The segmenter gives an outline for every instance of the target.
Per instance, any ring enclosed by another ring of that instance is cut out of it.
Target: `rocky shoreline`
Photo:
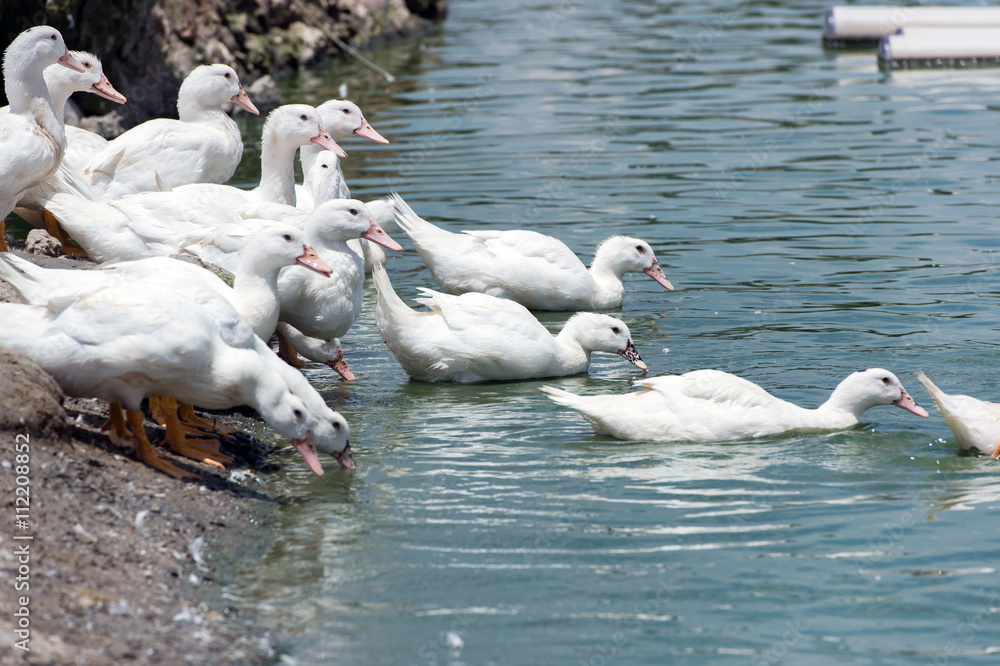
[[[235,550],[246,538],[260,539],[257,529],[279,502],[255,488],[258,473],[279,467],[270,446],[249,438],[222,448],[236,460],[225,472],[162,452],[176,464],[200,475],[196,482],[174,480],[136,461],[129,449],[116,447],[99,428],[107,416],[106,405],[94,399],[66,398],[54,380],[23,354],[0,349],[0,480],[3,528],[0,532],[0,616],[0,664],[120,664],[127,661],[152,664],[272,664],[276,655],[266,630],[218,603],[204,601],[219,597],[213,586],[212,552]],[[22,255],[47,266],[92,267],[87,261]],[[248,419],[235,412],[212,415],[235,427],[246,426]],[[0,283],[0,300],[13,300],[13,291]],[[154,442],[162,436],[157,425],[146,422]]]
[[[102,59],[104,72],[129,102],[121,107],[92,95],[78,96],[84,127],[110,137],[153,117],[176,117],[176,95],[181,81],[196,65],[221,62],[235,68],[245,85],[289,71],[311,67],[355,49],[363,49],[378,41],[426,31],[447,14],[447,0],[107,0],[98,3],[81,0],[10,0],[0,5],[0,32],[6,45],[19,33],[32,25],[49,24],[59,29],[70,49],[92,51]]]
[[[213,580],[212,555],[237,553],[248,540],[260,544],[260,527],[280,502],[257,488],[261,476],[300,459],[290,446],[283,453],[247,434],[222,445],[222,451],[234,459],[225,471],[159,450],[161,456],[200,477],[194,481],[175,480],[137,461],[130,447],[116,447],[100,429],[108,415],[105,403],[94,399],[67,398],[53,379],[24,354],[3,349],[0,340],[0,487],[3,491],[0,544],[0,664],[119,664],[129,661],[146,664],[274,664],[281,646],[271,645],[268,629],[224,606]],[[42,254],[57,243],[42,230],[34,230],[26,243],[12,238],[12,252],[44,267],[86,270],[97,266],[89,260]],[[247,408],[203,414],[242,431],[261,432],[265,425]],[[0,280],[0,302],[19,302],[18,294]],[[163,439],[163,429],[147,418],[146,429],[153,443]]]
[[[208,589],[213,583],[211,552],[236,546],[278,503],[253,487],[254,468],[275,465],[263,456],[268,447],[223,447],[239,459],[225,474],[181,458],[173,461],[200,476],[194,483],[175,480],[134,460],[129,450],[115,447],[99,429],[106,415],[103,404],[87,399],[64,399],[57,385],[30,360],[21,355],[0,350],[0,397],[6,406],[29,403],[35,407],[28,415],[5,407],[0,425],[0,487],[4,488],[0,556],[0,635],[4,636],[0,664],[120,664],[127,661],[154,664],[206,663],[221,664],[269,663],[274,648],[267,644],[266,633],[229,609],[203,601],[219,594]],[[30,497],[27,506],[16,497]]]

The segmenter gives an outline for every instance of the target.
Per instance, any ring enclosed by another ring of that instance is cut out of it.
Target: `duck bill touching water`
[[[594,351],[618,354],[644,372],[648,370],[632,342],[628,327],[620,320],[605,314],[579,312],[570,318],[558,335],[553,336],[523,305],[477,292],[455,296],[424,289],[418,301],[430,311],[414,311],[397,296],[382,265],[376,264],[372,274],[378,293],[376,322],[385,342],[407,373],[414,379],[431,382],[443,381],[462,382],[503,381],[569,375],[587,371]]]
[[[541,388],[554,402],[574,409],[590,422],[596,432],[625,440],[706,442],[751,439],[799,429],[840,430],[856,426],[867,409],[880,405],[894,405],[918,416],[927,417],[928,413],[915,402],[892,372],[876,368],[854,373],[842,381],[823,405],[814,409],[803,408],[773,396],[756,384],[731,374],[716,370],[699,370],[680,375],[655,377],[636,382],[643,390],[627,394],[582,396],[548,386]]]

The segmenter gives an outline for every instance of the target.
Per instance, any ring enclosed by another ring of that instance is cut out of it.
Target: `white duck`
[[[667,290],[674,288],[664,275],[651,248],[645,241],[625,236],[614,236],[599,244],[589,271],[565,244],[555,238],[528,230],[448,232],[417,216],[401,197],[395,195],[397,223],[411,238],[418,253],[440,287],[448,293],[480,292],[516,301],[531,309],[558,311],[619,308],[624,296],[622,277],[625,272],[644,272]]]
[[[86,70],[82,74],[66,68],[51,66],[45,69],[44,76],[52,98],[57,117],[64,120],[66,103],[73,92],[89,92],[119,104],[127,103],[127,99],[115,89],[103,71],[103,64],[97,56],[88,52],[70,51]],[[85,166],[86,162],[107,144],[107,139],[95,133],[75,126],[64,126],[67,140],[63,163],[79,171]]]
[[[43,77],[51,99],[56,118],[63,120],[65,115],[65,107],[71,95],[75,92],[90,92],[120,104],[127,102],[126,98],[117,91],[103,72],[102,63],[96,55],[83,51],[69,51],[70,55],[79,63],[83,71],[79,71],[57,63],[44,68]],[[10,113],[10,106],[0,107],[0,114]],[[69,158],[69,145],[63,159]]]
[[[52,102],[56,118],[63,124],[67,101],[74,92],[89,92],[123,105],[128,100],[116,91],[103,72],[101,61],[91,53],[71,50],[71,54],[85,69],[82,73],[58,64],[51,65],[44,70],[44,77]],[[58,192],[65,192],[96,196],[89,184],[78,171],[81,165],[73,160],[76,139],[81,135],[91,135],[105,142],[102,137],[77,127],[63,125],[67,145],[59,168],[53,176],[26,191],[14,211],[26,221],[35,226],[43,227],[42,212],[44,202]],[[3,107],[0,113],[7,113],[10,107]]]
[[[423,297],[416,300],[429,307],[431,311],[419,312],[411,309],[396,295],[382,265],[374,267],[373,276],[378,293],[376,323],[387,345],[408,374],[415,379],[431,382],[440,381],[467,382],[515,380],[568,375],[588,371],[592,351],[599,351],[618,354],[644,371],[648,369],[640,357],[623,322],[607,315],[581,312],[570,318],[557,336],[553,336],[526,308],[514,302],[479,293],[469,293],[457,296],[421,289]]]
[[[149,396],[167,396],[209,408],[226,408],[243,404],[253,406],[274,429],[291,440],[312,468],[320,466],[313,450],[307,446],[312,436],[304,403],[293,394],[274,366],[267,363],[260,347],[264,347],[241,316],[207,287],[195,295],[176,292],[169,283],[135,285],[116,279],[78,281],[76,290],[58,290],[48,297],[32,298],[37,304],[0,304],[0,337],[5,347],[24,352],[55,378],[67,395],[99,398],[111,403],[113,439],[126,435],[116,404],[122,403],[128,411],[129,432],[134,439],[137,458],[174,477],[194,476],[157,457],[143,430],[142,398]]]
[[[541,388],[553,401],[576,410],[590,422],[596,432],[625,440],[710,442],[756,438],[799,429],[842,430],[858,424],[865,411],[873,406],[893,404],[922,417],[928,415],[904,389],[895,375],[884,369],[870,369],[852,374],[840,383],[826,402],[816,409],[803,408],[773,396],[752,382],[722,371],[709,369],[645,379],[635,382],[645,390],[627,394],[582,396],[548,386]]]
[[[324,125],[335,141],[356,135],[384,145],[390,142],[372,128],[357,105],[350,101],[334,99],[325,102],[316,107]],[[317,146],[303,146],[300,150],[300,159],[303,175],[303,185],[296,187],[297,205],[308,211],[326,199],[316,195],[309,182],[309,175],[321,151]],[[338,176],[337,188],[335,198],[350,198],[350,192],[343,175],[339,161],[334,155],[330,166]]]
[[[921,371],[916,375],[934,400],[961,449],[982,453],[995,457],[1000,456],[1000,404],[984,401],[965,395],[944,393]]]
[[[322,469],[315,455],[315,447],[331,455],[345,467],[355,467],[350,451],[347,425],[342,416],[330,409],[302,375],[282,362],[258,336],[251,346],[245,338],[246,331],[253,331],[246,324],[236,325],[232,314],[243,315],[232,306],[255,287],[238,281],[232,289],[210,272],[197,266],[169,258],[157,258],[118,264],[91,271],[42,269],[9,253],[0,256],[0,273],[29,303],[42,305],[72,301],[103,288],[111,290],[131,289],[132,293],[121,297],[121,303],[130,302],[134,294],[146,294],[155,299],[161,290],[179,298],[187,296],[189,303],[208,313],[223,339],[242,347],[252,347],[261,357],[266,372],[280,377],[295,396],[305,404],[307,410],[304,417],[310,437],[295,444],[311,469],[321,475]],[[168,443],[186,456],[183,436],[168,426]],[[149,395],[166,395],[183,402],[194,402],[208,409],[211,405],[174,393],[150,393]],[[138,308],[130,317],[143,317],[146,313]],[[141,356],[132,355],[132,362],[142,364]],[[274,248],[272,243],[271,254],[281,254],[283,250]],[[108,317],[123,316],[121,312],[109,312]],[[288,244],[282,238],[277,245]],[[117,307],[120,301],[113,301],[112,306]],[[273,375],[269,381],[278,382]],[[258,245],[266,241],[258,239]]]
[[[303,241],[304,232],[289,225],[273,223],[251,237],[243,247],[241,259],[235,269],[231,288],[215,275],[198,266],[170,258],[160,257],[108,265],[103,270],[116,272],[132,283],[141,283],[146,280],[170,281],[179,292],[186,292],[206,287],[227,300],[250,325],[262,343],[267,343],[274,332],[279,309],[276,280],[280,269],[293,263],[327,276],[329,269]],[[309,411],[312,443],[302,444],[307,453],[312,445],[333,457],[345,468],[355,468],[348,437],[349,430],[342,416],[328,407],[323,399],[300,373],[281,361],[272,353],[263,353],[267,360],[284,379],[294,394],[304,402]],[[322,475],[321,467],[312,465],[310,457],[307,462],[316,474]]]
[[[207,196],[225,205],[236,206],[250,202],[274,202],[295,206],[296,201],[294,171],[294,152],[301,146],[313,144],[346,156],[328,133],[319,118],[319,114],[313,107],[303,104],[289,104],[277,108],[268,115],[262,131],[261,158],[261,181],[258,187],[252,190],[245,190],[230,186],[201,183],[175,188],[174,192],[184,197],[192,192]]]
[[[278,280],[282,268],[297,265],[323,279],[329,279],[332,270],[316,253],[306,240],[306,233],[292,225],[273,223],[251,236],[240,253],[238,262],[233,270],[233,283],[231,289],[213,274],[198,266],[166,257],[145,258],[142,262],[128,262],[107,265],[107,269],[116,269],[126,276],[138,270],[142,277],[151,271],[190,281],[207,280],[248,322],[259,337],[266,342],[273,336],[279,315]]]
[[[5,220],[27,189],[50,178],[58,168],[65,150],[66,140],[62,120],[56,115],[44,78],[44,68],[56,63],[81,72],[83,68],[68,51],[61,35],[56,29],[46,26],[36,26],[23,32],[9,45],[4,54],[3,69],[5,92],[10,105],[9,113],[0,116],[0,251],[6,251]]]
[[[207,236],[228,224],[242,224],[244,219],[228,208],[202,196],[189,195],[181,197],[175,192],[147,192],[111,200],[95,200],[64,193],[55,194],[44,203],[46,209],[95,262],[125,261],[167,254]]]
[[[339,169],[339,161],[333,152],[324,150],[319,152],[313,161],[313,166],[306,176],[304,185],[310,191],[307,195],[316,207],[327,201],[350,198],[344,195],[343,176]],[[387,232],[398,232],[399,228],[395,220],[395,205],[392,198],[371,200],[366,204],[372,216],[382,229]],[[351,248],[364,257],[365,273],[370,274],[375,263],[386,263],[387,254],[379,244],[362,239],[354,239],[348,242]]]
[[[307,358],[315,359],[317,349],[326,345],[340,346],[337,339],[346,334],[361,312],[363,304],[364,260],[348,246],[348,240],[362,238],[398,252],[403,249],[380,228],[363,202],[350,199],[338,199],[323,203],[311,213],[305,226],[307,242],[316,249],[317,253],[332,269],[331,279],[314,280],[310,273],[292,266],[282,270],[278,282],[281,310],[280,319],[296,329],[305,336],[316,339],[303,345],[298,335],[287,341],[298,351],[300,346]],[[346,365],[341,352],[339,358],[323,361],[335,370]],[[289,354],[286,348],[282,356],[288,360]]]
[[[223,183],[231,177],[242,156],[243,144],[239,127],[222,108],[231,101],[253,114],[259,113],[244,91],[235,71],[226,64],[197,66],[183,81],[178,94],[178,119],[159,118],[142,123],[109,142],[101,152],[91,158],[83,169],[83,174],[103,197],[113,199],[139,192],[157,191],[161,186],[156,177],[168,188],[196,182]]]

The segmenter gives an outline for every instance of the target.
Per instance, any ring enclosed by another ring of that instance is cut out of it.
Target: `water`
[[[824,52],[819,35],[826,3],[646,2],[461,1],[436,33],[376,49],[371,57],[399,78],[390,85],[357,64],[339,62],[280,81],[287,100],[317,102],[335,96],[341,80],[391,146],[344,140],[346,174],[356,196],[372,199],[397,189],[418,213],[449,228],[530,228],[558,236],[588,259],[596,243],[614,232],[649,240],[678,291],[669,294],[643,275],[631,275],[621,313],[653,374],[714,367],[740,374],[790,400],[816,406],[849,371],[875,366],[892,369],[932,416],[925,420],[889,406],[871,410],[867,425],[847,432],[725,444],[624,443],[598,436],[574,413],[551,404],[537,389],[545,382],[584,393],[627,391],[637,372],[620,359],[598,355],[589,375],[539,382],[461,386],[411,383],[379,339],[370,307],[343,344],[359,380],[342,384],[323,368],[309,369],[311,380],[350,421],[359,469],[316,478],[294,462],[267,490],[296,500],[275,511],[267,540],[242,550],[220,577],[229,602],[273,628],[272,641],[301,664],[809,664],[994,663],[1000,647],[1000,592],[995,569],[1000,540],[991,511],[1000,508],[1000,479],[993,459],[964,456],[914,374],[921,368],[946,390],[997,400],[997,202],[1000,82],[997,70],[878,72],[874,52]],[[414,252],[391,259],[389,273],[404,299],[433,282]],[[542,318],[555,331],[568,315],[549,314]],[[249,151],[244,183],[257,175]]]

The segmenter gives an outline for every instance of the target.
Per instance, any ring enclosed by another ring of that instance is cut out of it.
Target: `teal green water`
[[[300,664],[993,664],[1000,649],[1000,587],[996,574],[1000,477],[994,460],[963,455],[914,373],[921,368],[947,390],[1000,401],[997,360],[1000,75],[997,70],[878,72],[874,52],[824,52],[819,40],[825,2],[497,2],[462,0],[436,33],[376,49],[370,56],[399,78],[390,85],[356,64],[339,62],[280,81],[288,101],[318,102],[335,95],[341,80],[391,146],[347,140],[344,168],[356,197],[373,198],[397,189],[420,214],[451,229],[528,227],[558,236],[585,257],[608,234],[626,233],[649,240],[678,291],[669,294],[642,275],[631,275],[621,313],[653,374],[713,367],[740,374],[801,405],[818,405],[847,373],[873,365],[892,369],[932,417],[923,420],[891,406],[871,410],[867,425],[847,432],[725,444],[623,443],[595,435],[575,413],[553,405],[537,389],[544,382],[587,393],[627,391],[637,372],[619,359],[598,355],[589,375],[542,382],[456,386],[411,383],[379,339],[370,306],[343,343],[358,381],[339,383],[322,367],[308,370],[319,389],[350,420],[358,470],[313,477],[294,458],[267,490],[292,500],[276,511],[266,539],[220,573],[226,603],[273,628],[271,641]],[[433,282],[412,249],[390,261],[389,273],[405,299]],[[448,648],[447,632],[459,635],[465,647]],[[544,315],[554,330],[569,315]]]

